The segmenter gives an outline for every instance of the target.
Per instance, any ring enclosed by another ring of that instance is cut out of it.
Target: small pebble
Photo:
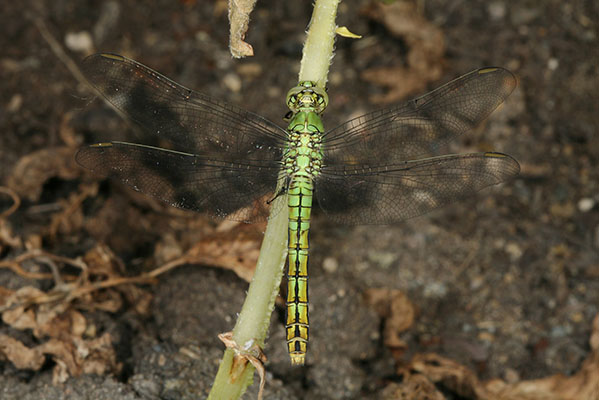
[[[483,285],[484,281],[483,277],[479,276],[477,276],[473,278],[470,283],[470,290],[477,290]]]
[[[594,199],[590,198],[581,198],[578,203],[578,207],[579,211],[585,213],[589,211],[594,207],[596,203]]]
[[[488,11],[491,18],[491,19],[496,20],[501,20],[505,17],[506,13],[506,7],[505,3],[497,1],[489,3],[488,7]]]
[[[13,113],[18,112],[21,107],[23,103],[23,96],[20,94],[14,94],[11,98],[6,108],[7,112]]]
[[[326,257],[323,262],[323,269],[328,273],[335,273],[338,269],[338,260],[333,257]]]
[[[557,69],[559,65],[559,60],[555,58],[550,58],[548,61],[547,65],[549,69],[553,71]]]
[[[67,33],[65,37],[65,44],[68,49],[75,52],[92,53],[93,51],[93,41],[90,33],[86,31],[76,32],[78,33],[71,32]]]
[[[444,297],[447,293],[448,289],[445,283],[441,282],[431,282],[424,287],[423,293],[425,297],[430,298],[440,298]]]
[[[520,259],[523,253],[522,249],[516,243],[512,242],[510,242],[505,246],[505,250],[508,254],[509,255],[512,262],[517,260]]]
[[[223,79],[223,83],[227,89],[231,90],[233,92],[238,93],[241,89],[242,83],[240,77],[236,74],[233,73],[229,73],[225,75]]]

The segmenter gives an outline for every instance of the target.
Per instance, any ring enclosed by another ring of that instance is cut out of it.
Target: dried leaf
[[[27,309],[23,306],[19,306],[8,310],[2,313],[2,318],[3,322],[12,327],[16,329],[22,330],[27,329],[34,329],[37,325],[35,318],[35,314],[33,310]]]
[[[153,271],[152,276],[156,276],[183,264],[204,264],[232,270],[241,278],[249,282],[252,278],[260,250],[263,228],[261,224],[249,224],[236,223],[232,225],[227,223],[228,230],[217,229],[213,234],[205,237],[182,256],[171,261]]]
[[[413,2],[399,1],[390,5],[374,2],[364,11],[368,16],[384,25],[392,35],[402,38],[408,46],[407,67],[401,65],[373,68],[367,70],[362,73],[361,77],[366,80],[389,88],[389,92],[385,96],[373,96],[372,101],[378,103],[392,103],[404,98],[410,94],[423,91],[429,82],[438,80],[442,75],[443,56],[445,49],[444,38],[442,30],[427,20],[421,15]]]
[[[46,181],[54,176],[66,180],[74,179],[82,174],[81,169],[75,164],[74,157],[74,150],[69,147],[56,147],[43,149],[23,156],[17,163],[7,181],[7,186],[13,190],[21,197],[33,202],[38,200],[42,192],[43,186]]]
[[[579,371],[571,376],[559,374],[540,379],[510,383],[497,379],[481,382],[471,370],[453,361],[435,354],[418,354],[414,356],[408,365],[400,367],[398,373],[404,377],[404,381],[409,381],[419,374],[438,386],[443,387],[461,397],[473,399],[490,400],[599,400],[599,315],[593,320],[593,328],[590,340],[591,353],[583,363]]]
[[[17,291],[9,291],[8,289],[4,289],[3,294],[3,300],[0,304],[0,313],[5,311],[14,305],[19,305],[19,306],[36,303],[39,298],[46,296],[44,292],[34,287],[30,286],[20,287]]]
[[[412,325],[414,321],[415,313],[414,307],[405,294],[401,291],[382,288],[383,289],[370,289],[366,291],[365,295],[367,303],[371,305],[384,320],[384,344],[393,351],[396,359],[400,358],[406,348],[406,344],[400,337],[401,333],[408,330]]]
[[[19,196],[11,189],[6,187],[0,186],[0,194],[5,195],[10,197],[13,203],[8,209],[0,210],[0,222],[3,222],[3,220],[14,213],[19,207],[21,202]],[[0,238],[1,240],[1,235]]]
[[[99,245],[92,249],[81,259],[71,259],[54,255],[41,251],[33,251],[20,255],[13,263],[40,262],[53,266],[56,285],[47,293],[31,286],[23,287],[16,291],[0,288],[0,309],[3,321],[15,329],[31,331],[35,338],[44,342],[33,348],[29,348],[14,338],[0,336],[0,352],[18,368],[39,369],[43,363],[45,355],[50,355],[56,364],[53,373],[54,383],[63,382],[69,377],[85,373],[104,374],[110,372],[118,372],[122,366],[117,362],[110,335],[106,333],[99,338],[93,338],[96,329],[89,325],[85,316],[75,308],[101,308],[116,311],[122,306],[124,293],[130,298],[142,298],[143,307],[147,308],[149,303],[145,292],[131,284],[137,278],[122,277],[121,272],[125,270],[124,265],[107,247]],[[80,269],[80,274],[76,279],[71,275],[61,276],[59,265],[67,265]],[[136,281],[149,281],[146,277]]]
[[[13,248],[20,248],[23,246],[22,239],[19,237],[14,235],[12,229],[7,221],[0,219],[0,252],[2,252],[3,244],[5,244]]]
[[[444,400],[445,398],[442,393],[438,391],[435,385],[425,377],[420,375],[411,375],[399,383],[390,383],[382,392],[382,400]]]
[[[49,229],[51,236],[55,236],[58,232],[65,234],[70,234],[79,230],[80,230],[84,223],[84,218],[83,211],[81,208],[83,201],[88,198],[96,195],[99,187],[97,182],[89,184],[81,184],[78,191],[69,195],[68,199],[62,199],[58,202],[62,205],[62,211],[53,215],[52,218]]]
[[[248,29],[249,21],[249,16],[255,5],[256,0],[229,0],[230,41],[230,51],[233,57],[237,58],[241,58],[254,55],[252,46],[244,41],[246,33]]]
[[[38,349],[31,349],[24,345],[19,341],[1,333],[0,335],[0,354],[4,355],[17,369],[26,369],[39,370],[43,364],[45,360],[43,353]]]

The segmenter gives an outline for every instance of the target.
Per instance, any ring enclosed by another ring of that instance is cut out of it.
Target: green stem
[[[233,333],[233,340],[242,348],[255,344],[263,348],[270,321],[270,316],[274,307],[274,302],[278,292],[287,253],[287,238],[288,216],[286,210],[287,196],[280,196],[274,201],[273,208],[280,210],[268,223],[254,275],[249,287],[245,302],[239,315]],[[235,354],[234,349],[227,349],[222,360],[208,399],[237,399],[244,393],[247,387],[251,384],[255,368],[250,363],[245,363],[232,367]]]
[[[287,196],[278,196],[273,205],[273,209],[280,211],[270,219],[264,237],[255,273],[249,288],[246,299],[233,331],[233,339],[239,348],[246,348],[254,344],[263,348],[276,296],[278,292],[287,253],[288,218],[287,211]],[[304,49],[299,77],[299,81],[310,80],[325,88],[329,66],[331,61],[335,35],[335,19],[339,0],[316,0],[311,22]],[[235,350],[227,349],[222,360],[208,399],[238,399],[252,382],[255,369],[250,363],[234,363]]]
[[[332,60],[336,26],[335,21],[339,0],[316,0],[310,26],[304,46],[299,76],[299,81],[309,81],[316,82],[318,87],[325,88],[330,64]]]

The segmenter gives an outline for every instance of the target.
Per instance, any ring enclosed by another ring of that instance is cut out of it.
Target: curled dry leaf
[[[87,184],[80,184],[77,192],[71,193],[67,199],[62,199],[58,202],[62,203],[61,212],[54,214],[49,228],[50,234],[53,238],[58,232],[65,234],[70,234],[80,230],[84,223],[84,216],[81,206],[84,200],[97,194],[98,190],[98,182]]]
[[[32,201],[37,201],[41,195],[44,183],[49,179],[53,177],[58,177],[65,180],[74,179],[82,174],[81,170],[76,164],[74,158],[74,150],[69,147],[56,147],[39,150],[23,156],[17,163],[7,181],[7,186],[13,190],[22,198]]]
[[[5,196],[10,197],[12,201],[12,205],[5,209],[0,209],[0,221],[6,218],[14,213],[19,207],[21,202],[19,196],[14,191],[7,187],[0,186],[0,196]]]
[[[249,21],[249,16],[255,5],[256,0],[229,0],[229,11],[230,33],[230,51],[233,57],[237,58],[241,58],[254,55],[252,46],[248,43],[244,41],[246,33],[248,29]]]
[[[388,5],[375,1],[370,4],[363,12],[369,17],[383,24],[391,34],[402,39],[408,47],[407,66],[401,65],[372,68],[364,71],[361,76],[365,80],[390,88],[386,95],[373,97],[372,101],[378,103],[392,103],[404,98],[408,95],[425,90],[428,82],[436,81],[442,76],[442,62],[445,49],[444,37],[442,31],[423,17],[419,12],[414,2],[410,1],[398,1]]]
[[[400,337],[401,333],[408,330],[414,322],[415,312],[414,306],[402,291],[382,288],[380,289],[370,289],[365,292],[366,302],[371,305],[384,320],[384,331],[383,335],[385,345],[392,350],[396,359],[400,358],[406,348],[406,344]]]
[[[61,313],[56,313],[57,309],[49,309],[47,303],[35,311],[20,306],[12,310],[9,316],[7,311],[3,315],[4,322],[17,329],[32,329],[35,336],[40,340],[49,339],[36,347],[30,348],[19,341],[6,335],[0,335],[0,354],[13,363],[18,369],[26,369],[39,370],[45,361],[45,355],[50,355],[56,364],[53,376],[54,383],[64,382],[69,376],[75,376],[85,373],[104,374],[108,372],[120,372],[121,366],[116,359],[116,354],[112,346],[110,334],[106,333],[98,338],[84,339],[83,336],[86,331],[86,321],[83,315],[71,308]],[[22,323],[26,320],[27,324]]]
[[[45,360],[43,353],[37,349],[30,349],[19,341],[7,335],[0,334],[0,353],[14,365],[17,369],[24,369],[39,370],[43,364]]]
[[[248,282],[251,281],[259,254],[261,242],[263,237],[262,233],[264,228],[262,224],[248,224],[239,223],[232,225],[226,224],[231,228],[227,230],[218,230],[212,234],[205,237],[181,256],[154,270],[151,275],[156,276],[184,264],[204,264],[232,270],[241,278]],[[163,244],[161,254],[165,252]]]
[[[494,379],[484,382],[479,380],[474,372],[468,368],[454,361],[435,354],[418,354],[413,357],[409,364],[399,368],[398,373],[403,376],[405,383],[418,377],[420,381],[423,377],[435,385],[464,398],[486,400],[599,400],[599,315],[594,318],[590,342],[591,352],[578,371],[572,377],[559,374],[539,379],[509,383],[499,379]]]
[[[5,245],[13,248],[20,248],[23,246],[22,239],[14,234],[12,229],[6,220],[0,219],[0,253]]]
[[[52,266],[53,274],[38,274],[40,279],[49,279],[54,278],[55,286],[46,292],[31,286],[22,287],[14,291],[0,287],[0,310],[3,322],[15,329],[32,332],[32,339],[40,343],[31,349],[16,339],[6,336],[0,336],[0,354],[9,360],[18,368],[40,369],[47,354],[55,363],[53,378],[55,382],[64,382],[68,377],[86,373],[102,374],[120,371],[121,366],[117,361],[110,334],[106,333],[99,337],[95,337],[95,328],[89,324],[85,317],[78,309],[100,309],[114,312],[121,308],[125,298],[133,304],[140,303],[138,310],[149,310],[149,294],[132,283],[151,281],[145,277],[124,278],[125,265],[105,246],[99,245],[90,250],[80,259],[71,259],[54,255],[41,251],[32,251],[21,255],[12,262],[19,264],[19,268],[12,268],[13,272],[24,271],[22,263],[38,263],[48,266]],[[81,270],[79,276],[67,275],[62,276],[60,265],[67,265]]]
[[[381,399],[386,400],[444,400],[445,398],[437,389],[434,384],[423,376],[419,375],[411,375],[405,379],[400,383],[392,383],[385,387],[381,394]]]
[[[122,365],[116,361],[116,354],[112,346],[110,333],[106,333],[97,339],[86,340],[74,335],[69,342],[65,340],[52,339],[37,347],[40,352],[51,355],[53,359],[57,360],[57,364],[54,370],[53,379],[54,383],[64,382],[68,376],[77,376],[83,374],[96,374],[101,375],[111,372],[119,372],[122,367]]]

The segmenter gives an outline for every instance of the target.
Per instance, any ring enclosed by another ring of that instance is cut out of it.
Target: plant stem
[[[336,26],[335,21],[339,0],[316,0],[310,26],[304,46],[299,76],[299,81],[309,81],[316,82],[318,87],[325,88],[327,80],[329,67],[333,57],[333,50]]]
[[[233,339],[239,347],[246,350],[252,345],[257,345],[263,348],[276,296],[278,292],[287,253],[288,218],[287,207],[287,196],[280,196],[274,201],[273,208],[279,212],[269,219],[255,273],[249,288],[246,299],[233,331]],[[308,34],[303,53],[299,77],[299,81],[309,80],[324,88],[326,84],[329,67],[331,61],[335,35],[335,19],[339,0],[316,0]],[[238,399],[252,382],[255,368],[247,362],[234,363],[236,350],[226,349],[208,399]]]
[[[268,223],[254,275],[249,287],[245,302],[239,315],[233,333],[233,340],[244,349],[254,344],[263,348],[270,321],[270,316],[274,307],[274,301],[278,292],[287,253],[287,238],[288,216],[286,212],[287,196],[279,196],[273,203],[273,209],[280,210]],[[251,384],[255,368],[250,363],[233,366],[235,350],[227,349],[222,360],[208,399],[237,399],[244,393],[246,388]]]

